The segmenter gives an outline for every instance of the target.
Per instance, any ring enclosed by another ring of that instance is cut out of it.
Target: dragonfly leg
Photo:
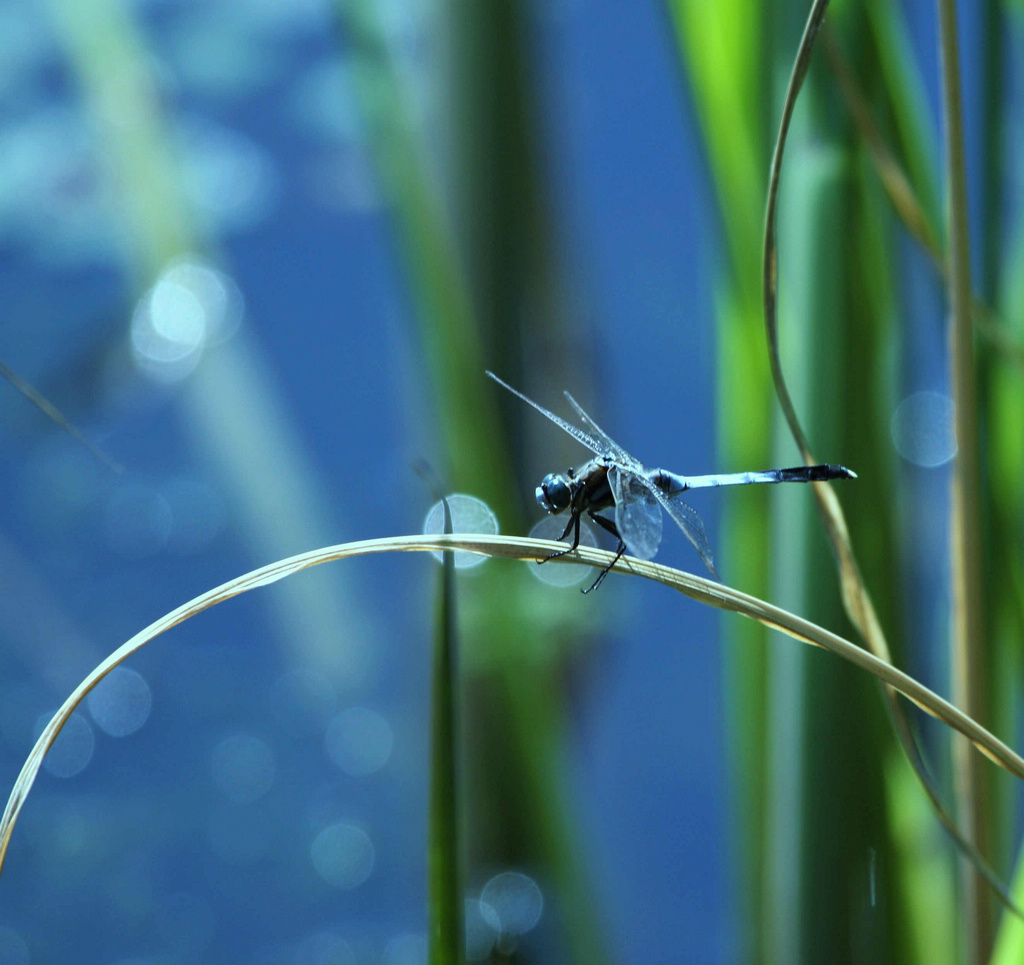
[[[607,566],[603,568],[589,588],[582,591],[586,595],[597,588],[603,581],[610,570],[623,554],[626,548],[614,521],[595,513],[590,513],[590,518],[618,540],[618,549],[615,557]]]
[[[615,524],[612,520],[594,513],[590,513],[590,518],[596,523],[612,535],[622,543],[621,536]]]
[[[569,520],[559,539],[563,541],[571,530],[574,530],[573,543],[564,550],[552,553],[544,559],[537,561],[538,565],[547,561],[561,557],[577,549],[580,537],[580,514],[577,512],[572,512]]]
[[[583,594],[587,594],[596,589],[603,581],[610,570],[623,554],[626,548],[625,544],[620,539],[617,552],[614,558],[607,566],[602,569],[595,580],[590,587],[581,591]]]

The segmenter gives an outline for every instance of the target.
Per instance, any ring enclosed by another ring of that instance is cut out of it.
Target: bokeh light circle
[[[30,953],[26,942],[19,932],[9,926],[0,926],[0,965],[30,965]]]
[[[137,302],[133,315],[130,330],[133,357],[137,367],[155,381],[169,383],[180,381],[196,368],[207,345],[223,342],[238,328],[245,307],[238,286],[227,275],[195,256],[186,256],[170,263],[150,289]]]
[[[385,947],[381,960],[382,965],[427,965],[428,959],[428,949],[426,936],[416,933],[404,933],[391,938]]]
[[[907,396],[897,407],[893,414],[890,427],[894,446],[903,458],[916,465],[928,468],[938,467],[949,461],[956,455],[957,447],[955,432],[955,408],[953,400],[947,395],[931,391],[920,391]]]
[[[530,572],[540,582],[553,587],[567,587],[577,585],[585,580],[593,580],[596,574],[595,568],[577,564],[547,561],[539,565],[533,562],[530,566]],[[548,515],[539,520],[530,531],[529,537],[557,541],[564,530],[567,521],[566,517]],[[585,521],[581,521],[580,530],[580,545],[594,548],[598,545],[592,529]],[[566,548],[571,544],[565,543]]]
[[[111,737],[126,737],[141,728],[149,717],[152,706],[152,693],[146,680],[134,670],[124,667],[114,667],[87,696],[87,707],[96,725]]]
[[[173,514],[164,496],[151,488],[140,484],[129,484],[118,489],[108,501],[104,521],[104,534],[107,545],[117,555],[129,560],[139,560],[149,558],[162,550],[166,545],[173,526]]]
[[[497,517],[488,505],[477,497],[465,494],[453,494],[447,497],[451,516],[452,533],[496,535],[499,531]],[[423,532],[426,536],[444,533],[444,512],[442,502],[438,501],[431,508],[426,516],[423,527]],[[460,569],[468,569],[476,567],[486,561],[487,557],[468,552],[456,551],[454,555],[454,566]],[[436,559],[443,562],[443,552],[433,552]]]
[[[352,946],[347,940],[334,931],[326,930],[308,935],[299,946],[294,960],[296,965],[357,965],[357,958]]]
[[[367,833],[355,825],[339,822],[324,828],[316,837],[311,845],[310,856],[315,870],[324,881],[340,890],[351,890],[366,881],[372,873],[375,863],[375,850]]]
[[[56,777],[69,778],[78,774],[86,768],[92,759],[95,747],[95,736],[92,727],[81,713],[75,711],[66,722],[45,757],[43,763],[44,769]],[[36,724],[36,736],[40,735],[53,714],[46,714],[39,717]]]
[[[394,735],[390,724],[380,713],[364,707],[350,707],[342,711],[331,720],[325,735],[325,746],[330,759],[344,772],[353,776],[365,776],[381,769],[390,757],[394,742]]]
[[[518,872],[506,871],[492,877],[481,891],[480,901],[490,907],[497,916],[502,934],[508,936],[522,935],[534,928],[540,919],[544,902],[541,890],[533,878]]]
[[[221,740],[213,750],[211,757],[211,769],[215,783],[225,796],[237,804],[253,803],[269,791],[276,779],[276,762],[274,754],[269,745],[261,739],[247,734],[237,734]]]
[[[287,733],[297,737],[311,736],[323,733],[336,709],[337,695],[331,681],[321,672],[308,668],[298,668],[289,671],[281,676],[273,683],[270,694],[270,707],[275,720]]]
[[[471,962],[482,961],[488,958],[501,932],[501,922],[496,912],[486,903],[473,899],[466,899],[464,909],[464,924],[466,935],[466,959]]]

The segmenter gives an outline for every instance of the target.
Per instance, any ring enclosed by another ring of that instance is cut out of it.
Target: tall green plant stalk
[[[980,293],[985,302],[995,308],[995,325],[985,331],[995,330],[1000,338],[991,350],[980,352],[979,395],[986,438],[985,504],[987,515],[985,554],[989,572],[1000,577],[986,580],[986,631],[992,640],[989,673],[991,724],[1005,733],[1020,733],[1024,676],[1021,657],[1024,640],[1024,562],[1019,535],[1024,531],[1024,503],[1019,482],[1024,472],[1024,451],[1018,429],[1024,422],[1024,233],[1018,221],[1009,238],[1005,229],[1015,224],[1006,211],[1004,191],[1009,173],[1005,149],[1007,108],[1005,101],[1006,32],[1021,29],[1020,8],[1001,0],[985,0],[985,55],[982,66],[985,121],[985,175],[981,180],[983,223]],[[989,845],[996,860],[1020,847],[1016,833],[1021,798],[1016,788],[994,785]],[[1015,928],[1010,916],[1004,914],[999,937],[1004,962],[1024,958],[1024,925]],[[1015,881],[1024,880],[1024,861],[1018,850]]]
[[[457,653],[454,553],[445,553],[435,626],[432,670],[430,791],[428,841],[428,947],[429,965],[460,965],[464,957],[463,897],[461,867],[461,823],[459,817],[460,784],[458,707],[459,679]],[[446,499],[443,504],[444,532],[449,535],[452,530],[450,509]]]
[[[951,566],[953,607],[951,647],[952,691],[955,702],[974,717],[985,708],[984,686],[986,659],[983,615],[979,445],[972,316],[965,161],[955,0],[937,0],[941,57],[945,154],[947,166],[947,279],[950,316],[950,359],[958,454],[954,464],[951,511]],[[959,820],[969,839],[984,853],[986,837],[986,785],[977,759],[958,740],[954,744],[954,782]],[[990,900],[973,867],[963,862],[961,876],[961,903],[966,962],[979,963],[986,960],[992,943]]]

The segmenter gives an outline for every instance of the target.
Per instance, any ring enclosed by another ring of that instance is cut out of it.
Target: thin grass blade
[[[51,719],[30,752],[12,790],[0,824],[0,870],[16,822],[46,754],[67,720],[90,691],[115,667],[152,640],[203,611],[243,593],[270,584],[314,566],[346,558],[389,552],[463,551],[518,560],[540,560],[565,547],[558,542],[520,537],[439,534],[435,536],[399,536],[334,545],[281,560],[247,573],[198,596],[158,619],[123,644],[86,676]],[[981,753],[1016,777],[1024,780],[1024,759],[970,717],[907,674],[842,637],[767,602],[715,582],[667,566],[626,556],[619,559],[611,569],[659,582],[699,602],[739,614],[800,641],[822,647],[881,680],[933,716],[963,734]],[[581,546],[561,562],[604,568],[613,561],[615,553]]]

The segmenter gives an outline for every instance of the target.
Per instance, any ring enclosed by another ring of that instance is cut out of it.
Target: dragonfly
[[[564,550],[550,554],[542,563],[571,553],[579,546],[581,518],[584,514],[619,541],[616,555],[584,593],[594,591],[626,550],[639,559],[648,560],[655,556],[662,540],[662,510],[677,524],[712,574],[716,576],[712,553],[703,522],[696,510],[676,497],[692,489],[737,485],[812,482],[857,478],[856,473],[840,465],[824,464],[750,472],[685,477],[661,468],[649,468],[612,440],[583,409],[567,390],[563,393],[586,429],[573,425],[516,390],[492,372],[485,371],[490,378],[542,414],[595,454],[587,463],[562,473],[548,473],[536,489],[537,503],[552,516],[567,511],[570,517],[559,539],[564,541],[572,531],[572,543]],[[614,507],[613,519],[600,514]]]

